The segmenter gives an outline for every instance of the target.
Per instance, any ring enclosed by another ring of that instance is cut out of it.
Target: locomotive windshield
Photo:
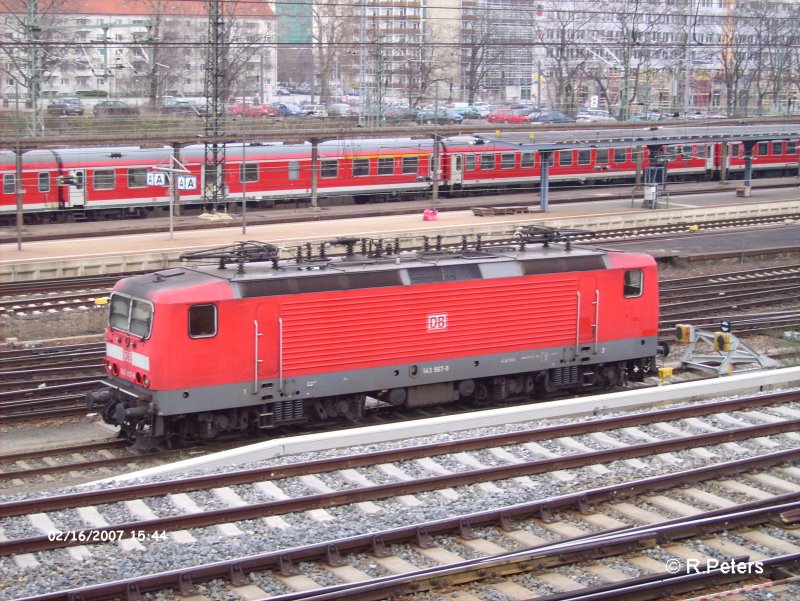
[[[153,307],[149,301],[137,299],[117,293],[113,293],[110,301],[109,324],[114,329],[123,331],[144,339],[149,337],[152,323]]]

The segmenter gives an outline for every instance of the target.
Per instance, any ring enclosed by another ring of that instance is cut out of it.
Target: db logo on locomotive
[[[447,313],[440,314],[429,314],[427,317],[427,331],[442,331],[447,329],[448,320],[447,319]]]

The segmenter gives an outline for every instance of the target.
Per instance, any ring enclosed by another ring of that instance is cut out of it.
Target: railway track
[[[786,530],[800,506],[800,435],[800,395],[795,391],[595,419],[590,417],[550,426],[517,425],[495,434],[465,432],[445,440],[420,440],[376,450],[342,449],[333,455],[300,457],[298,463],[281,462],[240,471],[46,497],[19,499],[0,504],[0,553],[29,575],[44,589],[7,583],[4,594],[12,598],[22,594],[41,599],[103,599],[170,588],[216,600],[232,588],[260,597],[305,598],[301,589],[321,589],[320,594],[369,599],[428,590],[442,599],[456,592],[482,599],[477,591],[514,586],[533,594],[562,594],[628,580],[647,584],[675,558],[705,560],[744,556],[790,568],[800,548],[796,530]],[[52,574],[55,557],[72,557],[67,577]],[[380,591],[378,596],[359,596],[367,590]],[[123,572],[139,576],[119,580]],[[681,550],[668,545],[680,540]]]

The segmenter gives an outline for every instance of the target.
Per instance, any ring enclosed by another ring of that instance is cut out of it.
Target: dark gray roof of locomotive
[[[205,265],[169,270],[161,273],[168,276],[162,285],[172,285],[180,281],[185,285],[207,282],[207,278],[218,278],[230,281],[236,296],[241,298],[381,287],[466,280],[489,279],[537,274],[573,272],[608,269],[607,252],[601,249],[573,246],[570,250],[559,244],[546,247],[530,247],[522,251],[510,245],[460,252],[447,251],[403,252],[370,259],[357,254],[350,258],[336,257],[325,260],[311,259],[296,263],[284,260],[276,270],[270,262],[244,263],[241,269],[235,264],[228,264],[223,270],[217,265]],[[186,277],[179,276],[182,271]]]

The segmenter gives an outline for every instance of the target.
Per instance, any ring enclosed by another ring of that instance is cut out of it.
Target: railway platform
[[[173,218],[171,232],[167,218],[41,225],[25,227],[18,245],[15,228],[0,228],[0,282],[156,269],[178,265],[178,257],[185,252],[250,240],[265,241],[287,249],[310,242],[328,240],[339,236],[404,238],[421,243],[422,236],[473,234],[497,236],[521,224],[536,224],[560,228],[603,230],[762,215],[800,215],[800,179],[796,178],[754,180],[752,196],[744,198],[736,196],[737,181],[670,185],[670,205],[654,209],[642,208],[641,197],[631,201],[631,187],[587,190],[581,195],[593,202],[569,202],[576,195],[574,190],[553,191],[548,212],[538,212],[538,194],[526,194],[439,200],[436,206],[439,212],[437,221],[423,221],[423,211],[431,205],[430,200],[369,205],[332,206],[318,209],[299,207],[221,216],[179,216]],[[500,205],[530,206],[531,213],[476,215],[472,207]]]

